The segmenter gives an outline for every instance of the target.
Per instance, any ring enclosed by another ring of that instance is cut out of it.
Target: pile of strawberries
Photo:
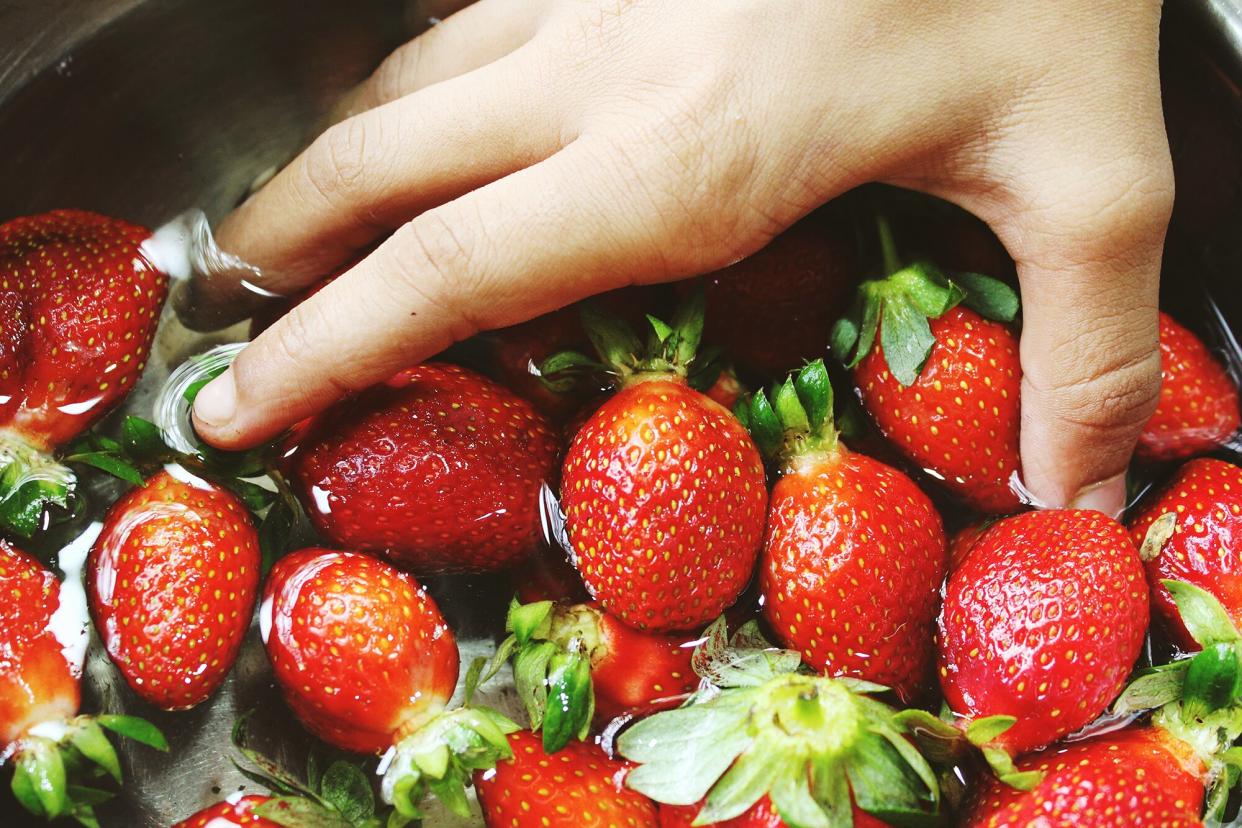
[[[105,730],[167,751],[163,736],[140,718],[78,713],[85,615],[132,694],[158,710],[186,710],[209,700],[228,675],[255,618],[275,679],[292,713],[318,740],[353,757],[298,777],[253,753],[238,726],[238,752],[267,793],[230,796],[179,825],[401,826],[423,818],[427,799],[499,826],[1192,826],[1225,819],[1242,764],[1242,482],[1242,468],[1227,459],[1240,422],[1236,383],[1202,339],[1161,313],[1162,398],[1137,447],[1131,482],[1142,494],[1122,522],[1096,511],[1034,509],[1020,496],[1020,313],[1011,264],[993,237],[970,217],[896,197],[896,234],[881,218],[876,245],[854,243],[861,205],[847,200],[813,214],[748,261],[680,286],[628,289],[478,338],[343,401],[269,446],[239,454],[173,450],[155,425],[136,417],[103,419],[137,382],[155,335],[167,284],[142,251],[146,230],[89,213],[62,211],[0,224],[0,588],[13,597],[0,608],[0,750],[17,802],[36,815],[102,825],[94,809],[114,794],[121,767]],[[432,593],[460,579],[508,579],[514,593],[492,657],[466,665]],[[63,584],[36,554],[67,533],[85,549],[85,608],[65,549]],[[475,702],[477,686],[511,672],[525,722]],[[103,512],[104,472],[127,487]]]

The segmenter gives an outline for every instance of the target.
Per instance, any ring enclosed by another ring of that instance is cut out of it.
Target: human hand
[[[195,424],[206,439],[225,448],[251,444],[478,331],[512,324],[586,296],[631,283],[669,280],[715,269],[754,251],[812,208],[863,182],[882,181],[927,192],[959,204],[989,222],[1017,261],[1024,304],[1022,453],[1025,483],[1041,501],[1119,511],[1133,442],[1153,408],[1159,384],[1156,317],[1158,268],[1174,188],[1160,107],[1157,62],[1160,3],[1155,0],[1007,0],[803,2],[784,0],[480,0],[395,53],[347,102],[350,117],[330,129],[219,227],[220,245],[263,270],[265,289],[291,293],[331,271],[379,238],[392,235],[357,265],[262,334],[195,402]],[[217,287],[197,300],[247,311],[238,291]]]

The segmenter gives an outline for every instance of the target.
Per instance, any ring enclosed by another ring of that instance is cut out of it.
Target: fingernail
[[[205,425],[215,428],[226,426],[234,417],[236,410],[236,391],[233,381],[231,371],[227,371],[203,388],[196,397],[193,410],[195,419]]]
[[[1123,472],[1104,481],[1084,487],[1069,503],[1069,508],[1095,510],[1103,513],[1115,519],[1119,519],[1124,511],[1126,491],[1125,473]]]

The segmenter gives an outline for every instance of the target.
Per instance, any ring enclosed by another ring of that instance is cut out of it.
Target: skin
[[[719,267],[754,251],[814,207],[863,182],[884,181],[955,201],[991,224],[1018,264],[1024,305],[1022,454],[1026,487],[1043,503],[1120,510],[1124,492],[1122,473],[1158,391],[1157,290],[1159,259],[1174,192],[1156,76],[1160,3],[1155,0],[1002,0],[809,2],[804,0],[480,0],[400,49],[338,109],[338,122],[218,227],[221,246],[262,269],[264,288],[285,294],[305,286],[388,237],[339,279],[262,334],[196,402],[196,426],[222,448],[248,445],[479,330],[512,324],[592,294],[631,283],[672,280]],[[195,304],[248,310],[244,290],[221,280],[197,289]]]

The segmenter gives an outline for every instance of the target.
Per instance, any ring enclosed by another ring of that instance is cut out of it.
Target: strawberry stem
[[[875,219],[885,273],[892,274],[901,269],[901,262],[887,216],[877,211]]]

